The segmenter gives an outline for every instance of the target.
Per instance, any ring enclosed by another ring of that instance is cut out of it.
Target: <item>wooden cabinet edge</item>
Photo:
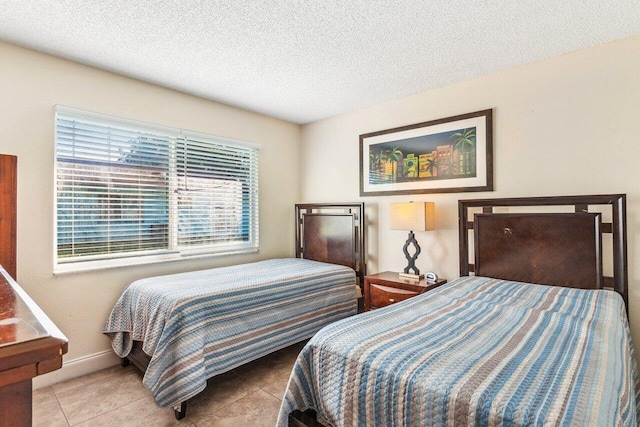
[[[13,377],[7,373],[17,368],[29,365],[33,366],[33,374],[29,378],[49,372],[62,366],[62,356],[68,352],[68,341],[65,336],[53,322],[8,273],[4,268],[0,266],[0,278],[5,281],[4,285],[8,284],[14,292],[14,298],[19,298],[31,315],[30,321],[38,323],[44,331],[44,336],[8,343],[0,347],[0,377]],[[26,369],[20,377],[24,380],[23,376],[27,373]],[[58,359],[60,362],[50,362]],[[37,365],[43,363],[41,367]]]

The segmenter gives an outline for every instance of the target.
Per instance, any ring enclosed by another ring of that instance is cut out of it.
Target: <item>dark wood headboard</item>
[[[365,234],[364,203],[322,203],[318,204],[295,204],[296,226],[296,257],[348,266],[354,269],[358,278],[358,283],[362,287],[366,273],[365,254]]]
[[[534,283],[590,289],[611,288],[621,294],[628,309],[628,284],[626,234],[626,194],[606,195],[460,200],[458,204],[459,212],[459,237],[460,275],[465,276],[473,272],[477,275]],[[603,273],[603,234],[612,234],[611,258],[613,265],[613,277],[606,277]],[[550,207],[571,207],[573,212],[549,212]],[[512,208],[518,212],[499,213],[495,208]],[[602,214],[610,213],[611,222],[602,222]],[[474,263],[470,262],[472,252]],[[525,213],[522,207],[529,211]]]

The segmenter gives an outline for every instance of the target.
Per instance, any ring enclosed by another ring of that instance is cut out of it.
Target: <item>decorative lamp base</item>
[[[404,270],[404,274],[411,274],[412,269],[414,275],[420,275],[419,269],[415,266],[415,262],[417,258],[421,251],[421,249],[416,240],[413,231],[409,231],[408,238],[406,242],[403,247],[403,251],[408,261],[408,266]],[[409,253],[408,248],[411,244],[414,246],[415,252],[412,256]]]

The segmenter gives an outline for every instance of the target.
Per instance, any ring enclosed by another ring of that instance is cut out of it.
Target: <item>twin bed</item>
[[[138,280],[127,287],[113,309],[103,331],[111,340],[113,349],[123,359],[123,365],[132,363],[144,372],[143,382],[159,406],[174,406],[176,419],[182,419],[187,413],[187,400],[203,391],[209,378],[308,338],[324,326],[357,312],[357,287],[361,285],[365,272],[364,255],[364,203],[347,203],[343,204],[296,204],[296,258],[269,260],[253,263]]]
[[[638,426],[638,374],[626,314],[627,288],[625,195],[601,196],[469,200],[459,202],[460,278],[429,292],[390,306],[336,322],[319,331],[302,350],[293,368],[277,425],[310,426],[318,425],[347,426],[399,426],[466,425],[527,426]],[[603,251],[614,275],[603,278]],[[523,212],[533,207],[546,213]]]
[[[345,224],[329,228],[323,215],[329,206],[296,208],[299,256],[307,247],[319,262],[343,264],[332,257],[346,246],[336,243],[344,240],[352,247],[350,268],[338,267],[342,283],[329,292],[321,279],[312,291],[329,296],[322,308],[302,308],[302,313],[323,312],[310,323],[294,321],[289,330],[279,322],[254,335],[257,326],[246,322],[246,306],[262,314],[271,306],[306,307],[307,300],[286,304],[292,295],[277,299],[281,292],[270,290],[259,280],[260,298],[246,298],[253,291],[244,286],[227,299],[221,329],[219,321],[186,322],[187,313],[197,311],[208,295],[191,302],[165,304],[184,308],[178,317],[181,328],[198,330],[197,336],[210,336],[216,328],[252,336],[250,352],[237,356],[237,338],[233,334],[201,343],[191,332],[172,334],[173,327],[150,330],[148,323],[136,330],[134,318],[105,327],[119,355],[130,358],[131,341],[143,341],[142,351],[152,356],[144,380],[161,406],[181,404],[203,388],[207,378],[316,333],[298,356],[284,397],[278,425],[320,425],[317,419],[334,426],[514,425],[638,425],[638,375],[627,320],[627,281],[625,195],[470,200],[459,202],[460,278],[425,294],[385,308],[355,316],[355,272],[364,275],[363,205],[356,209],[339,207],[339,215],[349,215],[354,226],[346,234],[335,231]],[[143,311],[141,320],[153,318],[145,302],[163,300],[166,296],[128,296],[117,317]],[[161,279],[155,286],[179,295],[175,281],[192,282],[190,273]],[[563,206],[564,213],[524,214],[521,209],[534,206]],[[234,276],[245,267],[229,267],[218,273]],[[155,317],[171,318],[156,301]],[[604,275],[603,253],[613,275]],[[266,300],[266,309],[250,302],[256,299]],[[191,361],[199,358],[204,347],[204,359],[192,366]],[[306,295],[309,284],[296,292]],[[304,223],[316,225],[305,232]]]

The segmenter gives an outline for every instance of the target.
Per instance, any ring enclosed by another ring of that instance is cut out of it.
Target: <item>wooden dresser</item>
[[[67,353],[67,339],[46,315],[4,269],[0,267],[0,426],[30,426],[32,413],[32,379],[36,376],[61,368],[63,354]]]
[[[32,378],[45,373],[58,369],[62,366],[62,355],[67,352],[68,342],[64,335],[18,284],[15,280],[16,274],[16,171],[17,161],[15,156],[0,155],[0,264],[5,265],[0,267],[0,427],[10,427],[32,426]]]

